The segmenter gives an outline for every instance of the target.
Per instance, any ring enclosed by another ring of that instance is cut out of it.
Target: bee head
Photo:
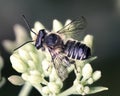
[[[39,48],[43,47],[43,42],[46,35],[46,31],[43,29],[41,30],[40,30],[37,36],[36,43],[35,41],[35,46],[37,49],[41,49]]]

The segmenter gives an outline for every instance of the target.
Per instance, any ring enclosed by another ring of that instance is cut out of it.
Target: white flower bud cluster
[[[41,52],[41,54],[39,50],[39,52],[35,49],[33,45],[29,44],[26,45],[19,49],[15,52],[14,52],[13,56],[12,54],[10,58],[12,65],[12,66],[17,72],[21,73],[21,77],[16,75],[13,75],[8,78],[8,79],[12,84],[17,85],[21,85],[25,83],[25,82],[29,82],[35,87],[40,89],[37,90],[42,90],[39,92],[44,95],[51,94],[51,96],[53,96],[53,94],[58,94],[63,85],[63,83],[58,76],[57,77],[56,71],[53,67],[53,66],[49,60],[45,59],[45,55],[44,52]],[[49,82],[45,80],[45,77],[49,77]],[[40,85],[40,84],[44,84],[43,88],[42,85],[41,86],[42,87],[38,87],[38,85]]]
[[[47,93],[48,92],[52,95],[52,94],[56,94],[59,93],[60,89],[61,89],[63,84],[62,82],[58,77],[55,70],[51,64],[50,59],[51,59],[49,55],[48,54],[48,53],[43,52],[40,50],[36,50],[34,46],[31,44],[27,44],[25,45],[14,52],[14,54],[10,56],[10,61],[11,59],[12,66],[17,72],[21,73],[21,77],[16,75],[13,75],[8,78],[8,79],[12,84],[17,85],[21,85],[25,83],[26,82],[30,82],[35,88],[36,86],[36,89],[40,90],[41,94],[42,94],[46,95]],[[36,22],[35,26],[37,27],[35,28],[40,28],[36,26],[40,25],[39,22]],[[45,80],[45,77],[50,77],[49,80],[49,82]],[[40,83],[45,85],[44,86],[43,88],[42,85],[40,86],[42,87],[38,87],[40,84]],[[45,56],[47,56],[46,58],[45,60]],[[45,91],[48,90],[49,90],[49,91]],[[54,77],[54,81],[53,79]]]
[[[71,66],[67,68],[68,72],[69,73],[74,70],[76,77],[74,81],[73,80],[73,85],[69,88],[65,90],[61,91],[61,90],[64,86],[64,84],[62,80],[60,79],[52,62],[51,61],[51,57],[49,53],[50,52],[38,50],[34,49],[36,48],[31,44],[27,44],[25,45],[14,52],[14,54],[12,54],[10,58],[12,65],[12,66],[17,72],[21,73],[21,76],[18,76],[14,75],[10,77],[9,76],[9,80],[12,84],[17,85],[21,85],[25,83],[23,82],[28,82],[33,86],[44,96],[67,96],[72,94],[83,95],[96,93],[101,91],[108,90],[108,88],[104,87],[88,87],[96,81],[101,77],[101,71],[97,71],[93,72],[92,65],[91,67],[90,62],[97,58],[96,57],[92,57],[88,59],[82,61],[80,60],[76,60],[76,65],[71,65]],[[90,47],[92,49],[93,37],[92,35],[87,35],[84,39],[83,43],[84,43]],[[54,20],[53,23],[53,30],[51,31],[55,31],[55,32],[62,28],[63,26],[58,20]],[[32,30],[37,33],[41,29],[45,28],[40,22],[36,22],[33,29]],[[36,39],[36,35],[31,32],[31,36],[34,41]],[[67,24],[71,21],[69,20],[65,23]],[[20,38],[15,40],[19,40],[20,42]]]
[[[40,59],[43,59],[44,54],[43,53],[41,58],[39,54],[37,51],[34,47],[33,45],[29,44],[28,44],[19,49],[15,52],[14,53],[14,54],[10,56],[10,61],[11,59],[12,67],[18,72],[23,74],[21,75],[23,79],[23,80],[28,81],[32,83],[36,83],[38,84],[42,82],[43,75],[42,70],[43,72],[41,64]]]
[[[76,90],[78,93],[79,94],[83,95],[90,94],[91,90],[89,86],[90,85],[94,83],[96,81],[101,77],[101,71],[97,71],[93,72],[93,70],[90,64],[88,63],[84,65],[82,69],[81,67],[81,72],[79,73],[77,73],[76,77],[77,76],[75,81],[74,82],[74,86],[76,86]]]
[[[93,72],[93,70],[90,64],[87,64],[83,67],[82,72],[82,77],[83,75],[82,81],[85,82],[87,83],[85,84],[91,84],[96,81],[101,77],[101,71],[97,71]]]

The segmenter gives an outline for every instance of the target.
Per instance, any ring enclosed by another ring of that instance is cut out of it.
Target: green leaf
[[[88,63],[89,63],[95,60],[96,58],[97,60],[97,56],[93,56],[95,57],[92,57],[83,61],[85,64]]]
[[[97,87],[91,87],[90,90],[89,94],[92,94],[103,91],[108,90],[108,88],[106,87],[99,86]]]

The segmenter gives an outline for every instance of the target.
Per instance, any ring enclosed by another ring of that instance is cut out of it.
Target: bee
[[[75,63],[75,60],[84,60],[90,57],[91,53],[91,49],[86,45],[80,42],[81,41],[76,41],[76,36],[75,38],[74,34],[77,35],[81,32],[83,32],[86,28],[87,23],[85,18],[82,15],[81,17],[76,19],[72,21],[67,25],[63,27],[63,28],[56,32],[47,32],[45,29],[39,30],[38,34],[37,34],[31,30],[30,26],[24,15],[23,16],[23,17],[30,31],[32,31],[37,37],[35,41],[35,46],[38,50],[41,49],[47,49],[49,52],[51,56],[51,60],[58,75],[61,79],[63,82],[68,76],[67,67],[71,66],[70,65]],[[70,35],[69,36],[74,39],[72,40],[67,40],[66,42],[63,40],[62,35],[66,36]],[[32,42],[34,41],[27,41],[29,42],[25,42],[22,46],[26,44],[27,43]],[[15,49],[15,50],[21,47],[20,45],[19,47]]]

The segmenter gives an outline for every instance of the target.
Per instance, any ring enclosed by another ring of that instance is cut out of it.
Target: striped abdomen
[[[84,44],[83,44],[80,42],[68,40],[66,44],[65,43],[64,53],[69,57],[73,59],[83,60],[88,58],[91,54],[91,51],[89,47]]]

